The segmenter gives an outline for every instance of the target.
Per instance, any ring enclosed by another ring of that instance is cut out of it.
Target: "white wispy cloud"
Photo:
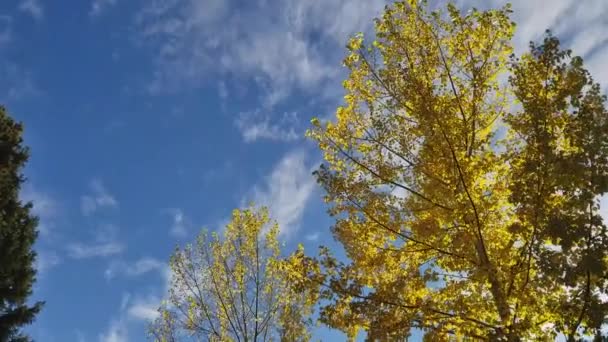
[[[131,294],[127,293],[122,296],[119,314],[111,320],[106,331],[99,335],[99,342],[125,342],[129,341],[129,324],[134,321],[150,322],[157,318],[159,314],[157,310],[161,302],[160,298],[153,296],[142,297],[138,296],[133,297]]]
[[[560,40],[563,45],[573,50],[573,54],[582,56],[595,79],[605,87],[608,83],[608,67],[604,61],[608,50],[608,39],[604,33],[608,30],[608,23],[605,19],[605,13],[608,13],[608,2],[604,0],[587,0],[582,6],[580,1],[574,0],[557,0],[551,1],[550,6],[545,1],[511,0],[513,11],[513,19],[517,25],[514,41],[516,52],[520,53],[526,51],[529,41],[538,41],[547,29],[551,30]],[[484,9],[491,7],[496,8],[506,4],[501,0],[461,0],[457,2],[460,8],[466,10],[472,7]]]
[[[6,87],[4,90],[4,97],[0,97],[0,100],[5,101],[15,101],[22,100],[26,98],[34,97],[41,94],[41,90],[37,86],[34,80],[32,73],[16,63],[9,61],[4,61],[2,65],[0,65],[0,78],[8,80]]]
[[[315,188],[315,181],[312,173],[312,168],[306,164],[306,155],[304,151],[300,150],[295,150],[285,155],[274,168],[270,175],[266,177],[263,183],[254,187],[252,191],[252,195],[247,198],[245,202],[251,200],[258,205],[263,205],[268,207],[271,215],[280,224],[281,234],[288,236],[294,233],[299,227],[307,204]]]
[[[38,216],[43,217],[52,216],[56,212],[57,208],[57,204],[55,200],[48,194],[40,191],[36,189],[33,186],[29,185],[24,187],[20,194],[22,200],[26,202],[32,202],[33,208],[33,213]]]
[[[79,330],[77,330],[74,332],[76,337],[77,342],[86,342],[86,340],[85,336],[83,332]]]
[[[373,24],[372,19],[378,16],[388,1],[380,0],[310,0],[254,1],[237,11],[228,11],[235,1],[207,0],[160,0],[148,2],[137,15],[136,25],[139,29],[139,37],[157,58],[154,78],[148,89],[156,93],[201,85],[211,75],[237,75],[240,83],[243,79],[256,81],[265,94],[261,106],[267,108],[286,99],[296,91],[322,96],[338,97],[341,91],[339,81],[345,75],[339,64],[347,37],[356,32],[370,32]],[[583,7],[577,0],[554,0],[549,7],[545,1],[513,0],[514,18],[518,25],[515,38],[516,51],[526,50],[529,40],[538,40],[549,27],[579,54],[584,56],[593,75],[604,85],[608,84],[608,71],[603,58],[608,51],[604,33],[608,28],[604,15],[608,10],[608,2],[604,0],[588,0]],[[250,140],[272,131],[279,116],[263,117],[247,131]],[[497,7],[505,5],[504,0],[459,0],[457,5],[466,10],[474,6],[480,8]]]
[[[159,314],[157,310],[161,304],[162,298],[154,293],[149,293],[146,295],[138,294],[124,293],[121,300],[118,315],[111,320],[107,331],[99,336],[99,342],[128,341],[128,330],[130,323],[137,322],[150,322],[157,318]],[[167,264],[162,264],[155,260],[150,258],[142,258],[133,265],[124,269],[129,271],[121,274],[132,276],[143,274],[146,271],[154,269],[158,270],[163,282],[162,285],[156,288],[157,292],[162,289],[162,295],[166,294],[170,287],[171,275],[170,269]]]
[[[222,101],[226,100],[228,97],[229,93],[226,85],[225,82],[221,81],[220,80],[217,87],[218,95]]]
[[[158,79],[153,88],[162,91],[159,87],[177,85],[184,81],[197,83],[214,70],[232,73],[250,78],[269,88],[269,95],[278,93],[289,94],[293,88],[309,90],[337,76],[342,52],[335,46],[343,46],[348,36],[359,31],[365,31],[372,27],[372,19],[380,13],[386,2],[382,0],[289,0],[279,2],[255,1],[238,11],[227,11],[236,2],[219,0],[166,0],[162,1],[150,1],[136,16],[143,40],[149,39],[151,47],[157,51],[159,56],[157,75]]]
[[[600,208],[599,211],[599,215],[603,218],[603,222],[608,225],[608,195],[605,195],[601,197],[599,203]]]
[[[42,19],[44,16],[44,9],[41,3],[37,0],[22,0],[17,8],[21,11],[26,13],[30,15],[35,19],[38,20]]]
[[[0,15],[0,47],[4,47],[13,40],[12,19],[10,16],[2,15]]]
[[[136,277],[150,272],[157,271],[164,275],[166,271],[167,264],[156,259],[148,257],[144,257],[133,263],[129,263],[122,261],[113,261],[108,267],[105,272],[105,276],[107,279],[111,279],[117,276],[122,275],[130,277]]]
[[[77,241],[67,244],[66,249],[68,257],[75,259],[106,258],[120,254],[126,250],[126,245],[118,239],[119,228],[113,224],[99,224],[90,234],[95,238],[88,242]]]
[[[117,0],[93,0],[91,4],[91,8],[89,12],[90,17],[91,16],[98,16],[100,15],[109,8],[117,4]]]
[[[115,255],[122,253],[125,249],[125,245],[117,241],[109,241],[111,242],[97,243],[92,244],[76,243],[72,243],[67,246],[67,252],[70,257],[76,259],[84,259],[98,257],[107,257]]]
[[[36,259],[36,265],[35,267],[39,275],[45,273],[55,266],[59,265],[62,261],[61,257],[55,252],[51,251],[38,251]]]
[[[118,206],[118,202],[112,194],[110,194],[103,184],[103,182],[99,179],[93,179],[90,183],[91,194],[85,195],[81,197],[81,211],[84,216],[88,216],[92,214],[98,210],[104,208],[115,208]]]
[[[0,15],[0,79],[4,80],[0,86],[0,102],[8,103],[41,94],[40,90],[36,85],[32,73],[17,61],[8,57],[8,52],[15,48],[16,42],[19,41],[13,29],[14,19],[10,16],[4,15]]]
[[[38,230],[43,235],[48,235],[54,226],[55,224],[54,220],[59,214],[60,206],[57,200],[49,194],[41,191],[35,187],[29,182],[22,190],[20,193],[20,199],[25,202],[31,202],[33,206],[32,213],[39,218]]]
[[[305,240],[308,241],[313,242],[318,240],[320,236],[320,233],[318,232],[313,232],[315,233],[310,233],[305,235]]]
[[[170,229],[170,233],[172,236],[179,237],[183,237],[187,235],[187,229],[185,224],[184,215],[182,211],[180,210],[176,210],[173,216],[173,223]]]
[[[293,141],[304,136],[301,134],[296,133],[296,128],[299,121],[296,112],[285,112],[279,121],[271,122],[271,116],[263,113],[258,111],[240,113],[234,123],[240,131],[245,142],[254,142],[260,139],[265,139],[279,141]]]
[[[128,323],[127,318],[124,313],[126,310],[132,296],[128,293],[123,293],[120,304],[120,315],[117,317],[111,320],[107,329],[106,332],[99,335],[99,342],[126,342],[129,340],[128,335]]]
[[[152,321],[158,317],[159,315],[158,309],[161,303],[161,299],[157,297],[153,296],[147,297],[136,297],[132,304],[128,307],[127,312],[128,316],[133,319],[143,321]]]
[[[99,335],[99,342],[128,342],[128,331],[126,323],[123,319],[117,319],[111,321],[108,328],[106,332]]]
[[[185,214],[183,210],[179,208],[171,208],[163,210],[171,216],[172,221],[171,225],[169,229],[169,234],[176,238],[183,238],[187,236],[190,230],[193,225],[191,221]]]
[[[32,214],[38,217],[38,224],[37,228],[40,235],[39,239],[40,243],[37,248],[37,254],[35,268],[41,277],[50,270],[63,262],[63,257],[58,253],[47,245],[48,242],[54,241],[57,236],[55,228],[62,212],[60,203],[55,197],[46,192],[42,191],[32,183],[28,181],[20,192],[20,200],[24,202],[28,202],[32,203]]]
[[[245,6],[239,6],[235,1],[213,0],[163,0],[148,2],[136,16],[136,25],[139,29],[138,43],[148,48],[155,58],[155,69],[147,90],[152,93],[173,92],[202,85],[214,75],[224,78],[217,91],[223,99],[226,94],[226,82],[233,76],[237,83],[248,81],[255,82],[258,86],[255,92],[260,92],[259,101],[253,108],[263,108],[265,114],[246,121],[239,117],[237,123],[246,141],[268,138],[280,141],[297,139],[297,132],[281,126],[282,112],[275,113],[272,109],[296,94],[308,96],[313,95],[314,101],[334,101],[341,92],[343,47],[349,36],[360,31],[369,31],[373,25],[372,19],[381,13],[386,0],[311,0],[251,1]],[[238,6],[240,11],[230,11],[231,6]]]

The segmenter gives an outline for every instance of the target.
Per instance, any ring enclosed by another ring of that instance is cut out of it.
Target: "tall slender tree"
[[[20,189],[25,179],[22,170],[29,157],[29,149],[24,146],[22,137],[23,125],[14,121],[9,115],[4,107],[0,106],[0,341],[25,341],[29,339],[20,331],[23,326],[32,323],[44,303],[38,302],[32,305],[27,300],[31,296],[36,272],[34,266],[36,254],[33,250],[33,245],[37,237],[37,218],[31,214],[32,204],[20,202],[19,195]]]
[[[367,44],[361,34],[350,40],[345,64],[351,73],[345,83],[345,105],[337,109],[335,121],[324,123],[315,120],[309,135],[318,142],[326,162],[316,173],[336,220],[331,232],[344,247],[348,261],[340,262],[323,249],[321,259],[308,258],[301,249],[290,260],[294,284],[316,288],[323,299],[321,321],[354,337],[359,329],[366,330],[368,340],[402,340],[415,328],[421,329],[429,341],[472,339],[517,341],[552,339],[560,333],[573,341],[584,335],[599,337],[608,312],[607,300],[608,232],[599,212],[599,198],[608,192],[608,116],[601,91],[577,57],[559,47],[558,40],[550,35],[520,58],[510,57],[514,25],[509,18],[510,8],[462,13],[451,4],[445,12],[429,10],[425,0],[395,1],[376,22],[376,40]]]

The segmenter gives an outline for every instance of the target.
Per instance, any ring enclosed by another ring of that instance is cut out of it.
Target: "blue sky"
[[[329,117],[341,100],[342,58],[347,37],[354,32],[371,30],[372,19],[381,11],[385,0],[265,0],[243,1],[201,0],[3,0],[0,7],[0,100],[26,127],[26,141],[32,150],[23,197],[35,202],[35,211],[41,217],[40,236],[37,244],[39,276],[34,296],[48,302],[29,332],[39,341],[88,341],[111,342],[144,340],[145,326],[166,289],[166,262],[174,246],[190,241],[203,226],[216,230],[225,222],[231,210],[252,201],[269,206],[272,214],[281,224],[287,252],[302,241],[312,250],[317,244],[332,244],[328,229],[331,223],[320,200],[322,195],[310,173],[322,160],[314,145],[302,137],[312,116]],[[596,79],[606,85],[608,70],[602,59],[608,52],[606,40],[608,1],[588,0],[583,7],[572,0],[519,0],[513,2],[519,29],[515,42],[520,51],[549,26],[585,59]],[[503,1],[457,1],[460,7],[498,5]],[[321,338],[331,339],[327,332],[318,332]]]

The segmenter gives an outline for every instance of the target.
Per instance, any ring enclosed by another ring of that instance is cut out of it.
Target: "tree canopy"
[[[317,141],[326,161],[316,173],[336,221],[331,233],[344,248],[348,260],[337,260],[325,247],[318,258],[307,257],[301,248],[287,263],[293,282],[322,296],[320,321],[353,337],[363,329],[368,340],[396,340],[405,338],[417,327],[429,342],[465,338],[512,341],[553,339],[560,333],[572,341],[584,335],[600,337],[600,329],[607,316],[606,294],[608,235],[599,212],[599,198],[608,191],[608,117],[604,104],[606,99],[580,59],[560,47],[558,39],[548,33],[540,44],[531,44],[528,52],[515,58],[511,42],[515,27],[510,19],[511,7],[463,13],[450,4],[446,11],[430,10],[425,1],[395,1],[375,23],[376,39],[367,42],[361,34],[351,38],[344,63],[350,74],[344,82],[345,104],[337,109],[334,121],[314,120],[308,135]]]
[[[307,299],[311,297],[296,292],[287,284],[281,268],[279,243],[277,237],[279,227],[269,219],[267,208],[250,208],[243,210],[233,210],[232,219],[226,226],[221,238],[219,233],[209,234],[205,231],[201,232],[195,244],[176,250],[170,262],[172,277],[169,297],[160,309],[160,316],[151,327],[152,335],[159,341],[175,341],[187,336],[207,341],[306,341],[310,337],[308,332],[309,316],[315,302]]]
[[[19,195],[21,186],[25,179],[22,174],[22,170],[29,157],[29,150],[24,146],[22,137],[23,129],[22,125],[11,118],[4,107],[0,106],[0,341],[28,341],[27,336],[23,335],[20,330],[23,326],[32,323],[42,306],[41,301],[32,305],[27,301],[31,295],[36,273],[34,266],[36,255],[32,248],[37,236],[37,218],[31,214],[32,204],[20,202]]]

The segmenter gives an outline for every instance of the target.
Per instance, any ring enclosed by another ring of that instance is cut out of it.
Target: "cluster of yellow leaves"
[[[172,280],[169,297],[160,309],[161,315],[151,327],[151,332],[157,341],[172,341],[183,336],[189,336],[212,341],[304,341],[309,339],[308,327],[310,314],[314,304],[298,293],[288,284],[279,258],[278,225],[270,221],[266,208],[257,209],[252,207],[245,210],[233,210],[232,218],[221,235],[217,232],[210,234],[203,230],[195,245],[188,245],[182,250],[176,250],[171,260]]]
[[[360,33],[350,40],[344,64],[351,72],[344,82],[345,104],[337,109],[335,121],[323,123],[316,119],[307,135],[318,142],[326,163],[316,173],[337,220],[332,232],[344,248],[350,264],[339,263],[324,250],[320,259],[307,258],[301,250],[292,257],[292,277],[317,292],[328,304],[322,307],[321,321],[353,336],[363,327],[369,339],[391,340],[408,336],[414,327],[425,330],[425,338],[434,341],[461,337],[510,340],[551,338],[560,332],[573,339],[583,333],[597,333],[608,309],[594,294],[606,291],[606,230],[597,213],[597,198],[607,191],[606,179],[608,148],[605,137],[608,127],[601,92],[591,81],[580,60],[558,49],[557,40],[551,36],[520,59],[510,59],[514,24],[509,20],[510,6],[498,10],[461,12],[450,4],[446,12],[428,11],[426,1],[396,1],[376,23],[376,39],[368,46]],[[508,85],[498,81],[510,74]],[[594,253],[600,261],[589,261]]]
[[[308,257],[301,247],[287,259],[279,258],[278,226],[270,223],[266,209],[235,211],[223,235],[202,233],[196,245],[177,251],[172,259],[173,285],[153,330],[160,340],[169,341],[181,332],[216,341],[307,340],[309,319],[314,306],[320,306],[320,322],[345,332],[352,341],[363,329],[368,340],[403,340],[415,329],[422,329],[426,341],[483,340],[549,340],[562,333],[571,341],[588,334],[597,336],[608,316],[608,304],[600,297],[608,292],[608,230],[599,213],[598,198],[608,192],[608,119],[604,97],[579,59],[560,49],[558,41],[550,35],[520,58],[512,56],[511,40],[514,32],[509,5],[497,10],[461,12],[451,4],[446,11],[429,11],[427,1],[405,0],[390,5],[376,22],[376,39],[369,45],[362,34],[355,35],[347,44],[348,54],[343,61],[350,74],[344,82],[344,105],[337,109],[335,121],[323,122],[315,118],[307,135],[317,142],[326,161],[315,174],[326,191],[325,199],[336,221],[331,233],[343,245],[347,261],[338,260],[323,246],[318,257]]]

